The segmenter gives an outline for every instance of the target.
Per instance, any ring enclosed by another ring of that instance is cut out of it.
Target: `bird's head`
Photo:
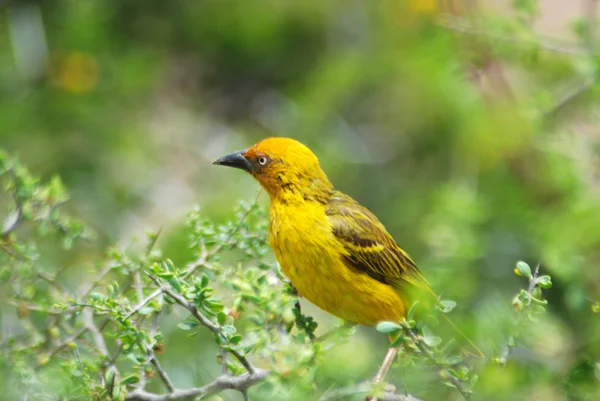
[[[212,164],[227,166],[241,169],[251,174],[265,189],[272,199],[289,202],[307,200],[323,200],[333,192],[332,186],[327,177],[320,167],[318,159],[309,148],[297,141],[289,138],[273,137],[259,142],[247,149],[226,155],[216,160]]]

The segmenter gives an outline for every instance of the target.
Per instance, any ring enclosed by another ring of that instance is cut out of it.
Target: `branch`
[[[158,296],[163,293],[163,289],[157,289],[151,294],[147,297],[140,301],[138,305],[137,305],[126,315],[125,315],[124,319],[128,319],[133,315],[140,311],[145,305]]]
[[[93,313],[91,309],[85,308],[82,312],[83,317],[84,327],[89,331],[92,336],[93,341],[96,347],[102,356],[109,357],[109,353],[103,336],[100,331],[96,326],[93,320]]]
[[[214,381],[202,387],[195,388],[184,390],[176,390],[172,393],[161,395],[150,393],[144,390],[139,389],[129,393],[125,400],[128,401],[191,401],[197,398],[204,398],[220,392],[224,390],[235,390],[243,392],[252,386],[265,380],[270,372],[266,370],[256,369],[254,372],[235,377],[224,375],[220,376]]]
[[[140,348],[144,349],[147,355],[149,360],[152,364],[158,373],[161,379],[171,394],[175,392],[176,390],[173,384],[165,371],[156,357],[153,350],[145,344],[143,342],[139,342]]]
[[[155,282],[160,289],[171,297],[180,305],[187,309],[199,322],[221,338],[226,340],[226,338],[223,334],[220,327],[203,315],[194,305],[189,302],[182,296],[173,292],[173,291],[162,285],[158,279],[147,273],[151,280]],[[250,363],[244,355],[235,350],[232,349],[227,351],[232,354],[246,369],[249,373],[253,373],[255,369]]]

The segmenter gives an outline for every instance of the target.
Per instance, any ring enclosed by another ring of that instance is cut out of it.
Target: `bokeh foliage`
[[[271,134],[295,137],[313,148],[335,185],[374,211],[403,248],[407,250],[443,297],[459,302],[451,318],[492,357],[499,357],[514,331],[513,298],[528,283],[511,271],[520,258],[552,277],[553,287],[545,291],[548,313],[524,327],[505,367],[472,362],[480,375],[474,391],[483,399],[598,399],[599,386],[600,216],[598,185],[598,84],[597,16],[586,0],[569,6],[589,11],[576,21],[563,21],[571,33],[568,42],[541,36],[535,26],[557,3],[515,0],[499,11],[486,2],[444,1],[320,2],[236,1],[5,1],[0,32],[0,145],[49,183],[40,190],[17,195],[31,206],[26,217],[35,222],[16,226],[18,251],[30,252],[29,241],[37,244],[34,267],[47,276],[62,270],[60,283],[73,293],[106,263],[109,245],[125,251],[136,234],[162,229],[158,243],[176,267],[186,266],[195,256],[182,222],[194,203],[202,204],[201,215],[214,222],[236,221],[230,212],[239,199],[253,200],[258,186],[238,172],[211,168],[210,160]],[[346,344],[332,348],[315,375],[320,389],[355,384],[371,377],[385,350],[385,337],[361,328]],[[187,338],[174,318],[160,325],[167,351],[160,359],[182,387],[204,384],[220,373],[208,333]],[[11,279],[2,287],[1,344],[22,332],[17,294],[32,304],[53,307],[54,295],[38,281],[19,281],[12,275],[36,273],[6,253],[1,266]],[[439,398],[441,381],[427,363],[397,365],[389,380],[426,400]],[[62,209],[88,223],[95,235],[87,235],[79,225],[52,215]],[[0,197],[8,226],[16,214],[10,189]],[[333,323],[330,317],[307,305],[304,309],[320,323],[317,336]],[[243,252],[220,255],[223,268],[235,270]],[[272,254],[264,246],[260,255],[250,255],[274,268]],[[51,317],[33,313],[34,328],[41,331]],[[54,174],[60,176],[73,198],[58,209],[66,193]],[[86,238],[65,252],[61,249],[83,232]],[[37,182],[27,182],[23,188],[39,188]],[[36,232],[56,231],[38,239]],[[98,285],[106,293],[108,280]]]

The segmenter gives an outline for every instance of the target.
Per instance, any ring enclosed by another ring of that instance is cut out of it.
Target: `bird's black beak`
[[[246,171],[250,171],[253,167],[253,166],[250,162],[244,155],[247,149],[241,151],[235,152],[224,156],[218,159],[213,162],[214,165],[219,165],[232,167],[241,169]]]

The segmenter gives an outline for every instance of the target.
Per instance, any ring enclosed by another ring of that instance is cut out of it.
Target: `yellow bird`
[[[376,216],[349,196],[337,191],[321,168],[317,158],[308,147],[295,140],[287,138],[268,138],[247,149],[221,157],[214,164],[239,168],[251,174],[269,194],[271,202],[270,211],[269,240],[282,270],[301,295],[322,309],[346,321],[371,326],[381,321],[401,321],[414,299],[415,290],[422,290],[433,296],[429,285],[407,253],[399,247]],[[390,364],[396,352],[392,350],[385,360]],[[382,379],[381,371],[376,378]]]

